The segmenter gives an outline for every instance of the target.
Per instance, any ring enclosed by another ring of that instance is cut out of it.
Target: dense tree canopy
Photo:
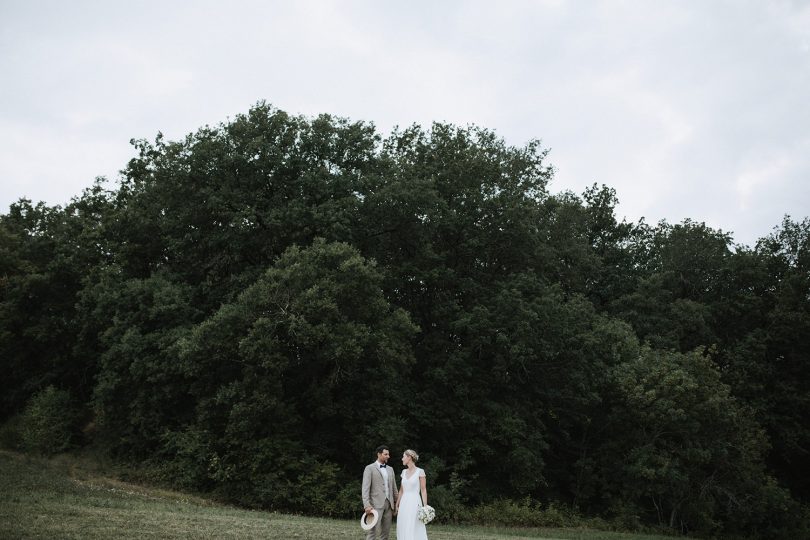
[[[615,190],[594,185],[581,195],[549,192],[553,171],[539,142],[513,147],[486,129],[439,124],[397,130],[383,139],[370,124],[326,116],[299,118],[262,103],[225,124],[200,130],[181,141],[134,141],[137,152],[113,189],[102,178],[64,208],[21,200],[0,217],[0,416],[11,419],[56,394],[80,415],[88,438],[116,455],[151,466],[176,485],[215,493],[242,504],[334,515],[351,514],[358,504],[358,472],[378,443],[417,448],[425,459],[437,505],[484,504],[505,498],[569,505],[588,515],[622,516],[682,531],[777,536],[800,530],[810,489],[810,220],[786,220],[752,247],[735,245],[730,235],[690,220],[676,224],[617,221]]]

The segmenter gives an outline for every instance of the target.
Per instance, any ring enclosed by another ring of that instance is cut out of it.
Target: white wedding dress
[[[426,526],[417,519],[417,513],[422,504],[420,489],[420,477],[424,477],[425,473],[423,469],[417,468],[412,477],[408,477],[408,468],[402,472],[401,484],[403,492],[401,500],[399,502],[399,511],[397,517],[396,540],[427,540]]]

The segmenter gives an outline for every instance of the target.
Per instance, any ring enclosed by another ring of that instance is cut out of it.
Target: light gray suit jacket
[[[398,493],[396,484],[395,475],[391,467],[381,468],[376,460],[374,463],[367,465],[364,471],[362,485],[362,497],[364,509],[369,506],[378,509],[384,508],[386,500],[390,502],[392,508],[396,508],[396,502]],[[388,476],[388,491],[386,494],[383,473]]]

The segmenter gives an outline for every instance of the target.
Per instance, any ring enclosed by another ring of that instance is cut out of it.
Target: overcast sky
[[[508,1],[237,1],[0,1],[0,212],[20,197],[63,205],[102,175],[114,180],[133,154],[130,138],[153,138],[159,131],[176,140],[204,125],[220,124],[262,99],[289,113],[311,116],[324,112],[374,123],[385,136],[393,127],[442,121],[491,128],[513,146],[540,138],[557,172],[550,191],[582,191],[594,182],[616,188],[620,200],[619,219],[678,222],[687,217],[733,234],[735,241],[750,245],[781,222],[784,213],[800,219],[810,214],[810,1]]]

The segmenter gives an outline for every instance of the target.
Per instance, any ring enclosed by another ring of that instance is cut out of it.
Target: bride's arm
[[[425,476],[420,476],[420,480],[421,494],[423,505],[427,506],[428,505],[426,484],[426,480]]]

